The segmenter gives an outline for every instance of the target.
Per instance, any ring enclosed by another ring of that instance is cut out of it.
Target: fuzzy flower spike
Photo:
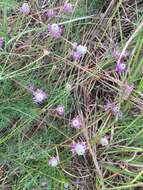
[[[29,14],[30,12],[30,8],[28,4],[29,3],[22,3],[24,4],[20,7],[19,11],[24,14]]]
[[[78,143],[73,142],[71,145],[71,150],[74,155],[76,154],[80,156],[85,154],[86,150],[87,150],[87,146],[86,142],[76,142]]]
[[[49,166],[54,167],[56,167],[59,163],[59,157],[57,155],[56,157],[52,157],[48,162]]]
[[[73,11],[73,5],[70,3],[65,3],[63,7],[63,11],[68,14],[72,13]]]
[[[32,90],[33,98],[33,99],[37,104],[41,104],[48,98],[48,94],[44,92],[44,91],[40,89],[35,89],[37,90]]]
[[[61,37],[62,31],[61,27],[57,24],[48,24],[48,31],[51,37],[55,38],[56,39]]]

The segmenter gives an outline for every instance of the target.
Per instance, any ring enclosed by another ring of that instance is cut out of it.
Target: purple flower
[[[57,114],[61,116],[63,116],[65,111],[64,106],[63,105],[59,105],[56,109]]]
[[[0,37],[0,48],[2,48],[4,41],[3,37]]]
[[[43,103],[48,97],[48,94],[44,92],[44,91],[40,89],[35,89],[37,90],[32,90],[33,98],[34,101],[39,104]]]
[[[51,9],[47,11],[46,15],[48,18],[52,18],[56,16],[56,11],[55,11],[52,9]]]
[[[111,111],[113,115],[118,117],[121,118],[122,118],[123,115],[122,112],[121,112],[119,107],[113,103],[110,103],[109,100],[105,106],[104,105],[105,111]]]
[[[122,63],[117,63],[116,66],[115,70],[117,73],[121,73],[125,71],[126,70],[126,66],[124,62],[120,62]]]
[[[56,157],[52,157],[48,162],[49,165],[53,167],[56,167],[59,163],[59,157],[57,155]]]
[[[85,154],[86,149],[87,151],[87,146],[86,142],[80,142],[76,143],[74,141],[71,145],[71,150],[73,154],[76,154],[80,156]]]
[[[80,129],[82,124],[81,125],[81,120],[79,116],[76,116],[76,117],[72,119],[71,124],[72,127],[76,129]]]
[[[123,83],[122,90],[122,95],[123,99],[127,100],[132,92],[134,88],[134,85],[128,85],[127,82],[124,84]]]
[[[121,119],[123,116],[123,114],[118,106],[114,105],[113,105],[111,109],[113,115]]]
[[[63,7],[63,11],[66,13],[72,13],[73,11],[73,5],[70,3],[65,3]]]
[[[85,55],[87,51],[87,47],[86,46],[78,45],[76,44],[78,43],[74,43],[73,46],[73,50],[71,54],[72,58],[74,58],[72,59],[76,61],[81,60],[79,59]]]
[[[72,51],[71,54],[72,57],[74,61],[79,61],[81,57],[81,54],[76,51]]]
[[[58,24],[49,24],[48,27],[49,34],[54,38],[56,38],[56,39],[61,37],[62,31],[62,30]]]
[[[30,8],[28,4],[29,3],[22,3],[24,4],[20,7],[19,11],[24,14],[29,14],[30,12]]]

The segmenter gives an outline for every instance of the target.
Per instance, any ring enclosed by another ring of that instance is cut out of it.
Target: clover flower
[[[117,63],[116,66],[115,71],[120,74],[126,70],[126,66],[124,62],[120,62],[122,63]]]
[[[59,105],[56,109],[56,113],[61,116],[63,116],[65,112],[64,106],[63,105]]]
[[[61,27],[57,24],[50,24],[48,25],[48,29],[50,36],[52,36],[53,38],[57,38],[56,39],[61,37],[62,31]]]
[[[74,61],[79,61],[81,58],[82,57],[81,54],[76,51],[73,51],[72,50],[71,55]]]
[[[56,16],[56,11],[55,11],[51,9],[47,11],[46,15],[48,18],[52,18]]]
[[[4,41],[3,37],[0,37],[0,48],[2,48]]]
[[[71,145],[71,150],[73,154],[76,154],[80,156],[85,154],[86,150],[87,150],[87,146],[86,142],[77,142],[76,144],[74,141]]]
[[[19,11],[24,14],[29,14],[30,12],[30,8],[28,4],[29,3],[22,3],[24,4],[20,7]]]
[[[34,101],[39,104],[43,103],[48,97],[48,94],[44,92],[44,91],[40,89],[35,89],[37,90],[32,90],[33,98]]]
[[[127,82],[124,84],[123,83],[122,90],[122,96],[124,100],[127,100],[132,92],[134,88],[134,85],[128,85]]]
[[[103,136],[100,140],[100,144],[103,146],[107,146],[109,144],[108,139],[106,136],[104,138]]]
[[[63,11],[66,13],[72,13],[73,11],[73,5],[70,3],[65,3],[63,7]]]
[[[71,55],[73,59],[73,60],[77,61],[81,59],[81,57],[82,57],[86,54],[87,50],[87,47],[86,46],[78,45],[76,44],[78,43],[73,43],[73,50],[71,54]]]
[[[57,155],[56,157],[52,157],[48,162],[49,166],[54,167],[56,167],[59,163],[59,157]]]
[[[117,118],[122,118],[123,114],[118,106],[113,103],[109,103],[111,102],[109,100],[105,106],[104,105],[105,111],[111,111],[111,112],[113,115],[119,117]]]
[[[76,129],[80,129],[82,124],[81,125],[81,120],[79,116],[76,116],[76,117],[72,119],[71,123],[71,127],[72,127]]]

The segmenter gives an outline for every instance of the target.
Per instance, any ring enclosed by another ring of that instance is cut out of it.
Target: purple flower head
[[[57,155],[56,157],[52,157],[48,162],[49,166],[56,167],[59,163],[59,157]]]
[[[70,3],[65,3],[63,7],[63,11],[66,13],[72,13],[73,11],[73,5]]]
[[[52,18],[56,16],[56,11],[55,11],[52,9],[51,9],[47,11],[46,15],[48,18]]]
[[[123,119],[123,114],[118,106],[117,106],[113,104],[111,110],[113,115],[121,119],[122,117]]]
[[[49,23],[48,28],[49,33],[53,38],[57,38],[56,39],[61,37],[62,31],[62,30],[58,24],[52,24],[50,25]]]
[[[132,92],[134,88],[134,85],[128,85],[127,82],[124,84],[123,83],[122,89],[123,99],[127,100]]]
[[[121,73],[125,71],[126,70],[126,66],[124,62],[122,62],[118,64],[117,62],[116,66],[115,71],[120,74]]]
[[[86,46],[78,45],[76,44],[78,43],[73,43],[73,52],[72,50],[71,55],[73,59],[73,60],[78,61],[79,61],[81,57],[85,55],[87,51],[87,47]]]
[[[71,54],[72,57],[74,61],[79,61],[81,57],[81,54],[76,51],[72,51]]]
[[[71,145],[71,150],[74,155],[76,154],[80,156],[85,154],[86,149],[87,151],[87,146],[86,142],[80,142],[76,143],[74,141]]]
[[[113,103],[110,103],[109,100],[105,106],[104,105],[105,111],[111,111],[111,112],[113,115],[119,117],[117,118],[122,118],[123,115],[122,112],[121,112],[119,107]]]
[[[56,109],[57,114],[61,116],[63,116],[65,112],[65,109],[63,105],[59,105]]]
[[[19,11],[24,14],[29,14],[30,12],[30,8],[28,4],[29,3],[22,3],[24,4],[20,7]]]
[[[76,116],[76,117],[72,119],[71,123],[71,127],[75,128],[76,129],[80,129],[82,124],[81,121],[80,117],[78,116]]]
[[[44,91],[40,89],[37,89],[32,91],[33,96],[33,100],[38,104],[40,104],[44,102],[48,97],[48,94],[44,92]]]

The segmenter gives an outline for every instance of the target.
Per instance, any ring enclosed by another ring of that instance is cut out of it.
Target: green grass
[[[122,51],[128,41],[140,24],[143,18],[142,4],[128,4],[121,0],[110,9],[103,21],[101,11],[106,11],[107,6],[105,1],[82,0],[77,4],[78,1],[71,1],[76,5],[74,15],[65,15],[61,14],[60,18],[55,18],[52,22],[62,23],[64,31],[63,37],[55,41],[47,35],[47,26],[48,22],[43,19],[42,13],[49,7],[59,6],[55,1],[48,3],[46,7],[40,8],[37,1],[31,1],[32,14],[26,16],[19,14],[18,9],[24,1],[18,1],[0,0],[0,9],[2,17],[1,23],[0,36],[3,36],[5,41],[4,47],[0,51],[0,189],[5,190],[9,185],[12,190],[65,190],[64,184],[69,183],[70,189],[111,190],[143,188],[142,156],[143,152],[143,119],[141,110],[143,110],[143,100],[141,94],[143,91],[143,61],[142,57],[143,41],[143,32],[142,27],[138,32],[127,47],[130,55],[126,62],[127,66],[127,71],[119,77],[115,72],[115,61],[112,55],[112,49],[115,45]],[[88,52],[84,59],[77,63],[70,60],[69,57],[72,42],[87,44]],[[49,97],[45,104],[41,106],[36,105],[33,101],[31,92],[27,89],[31,84],[48,92]],[[82,157],[72,156],[70,149],[71,140],[79,140],[81,139],[87,140],[88,146],[88,150],[86,155]],[[107,99],[117,104],[123,113],[123,118],[119,119],[104,111],[104,106]],[[84,127],[78,131],[73,130],[70,126],[70,120],[78,113],[83,119]],[[135,86],[131,96],[126,100],[123,99],[122,84],[125,81]],[[60,165],[54,169],[48,165],[48,159],[57,154],[60,156]],[[53,110],[58,105],[65,105],[65,114],[63,118],[57,116]],[[100,139],[106,135],[109,136],[110,141],[108,146],[104,147],[100,146]],[[125,6],[127,9],[127,16],[131,19],[127,22],[125,18]],[[67,84],[71,84],[72,88],[71,93],[66,89]],[[46,48],[51,52],[48,56],[43,53]],[[95,15],[92,20],[90,15]]]

